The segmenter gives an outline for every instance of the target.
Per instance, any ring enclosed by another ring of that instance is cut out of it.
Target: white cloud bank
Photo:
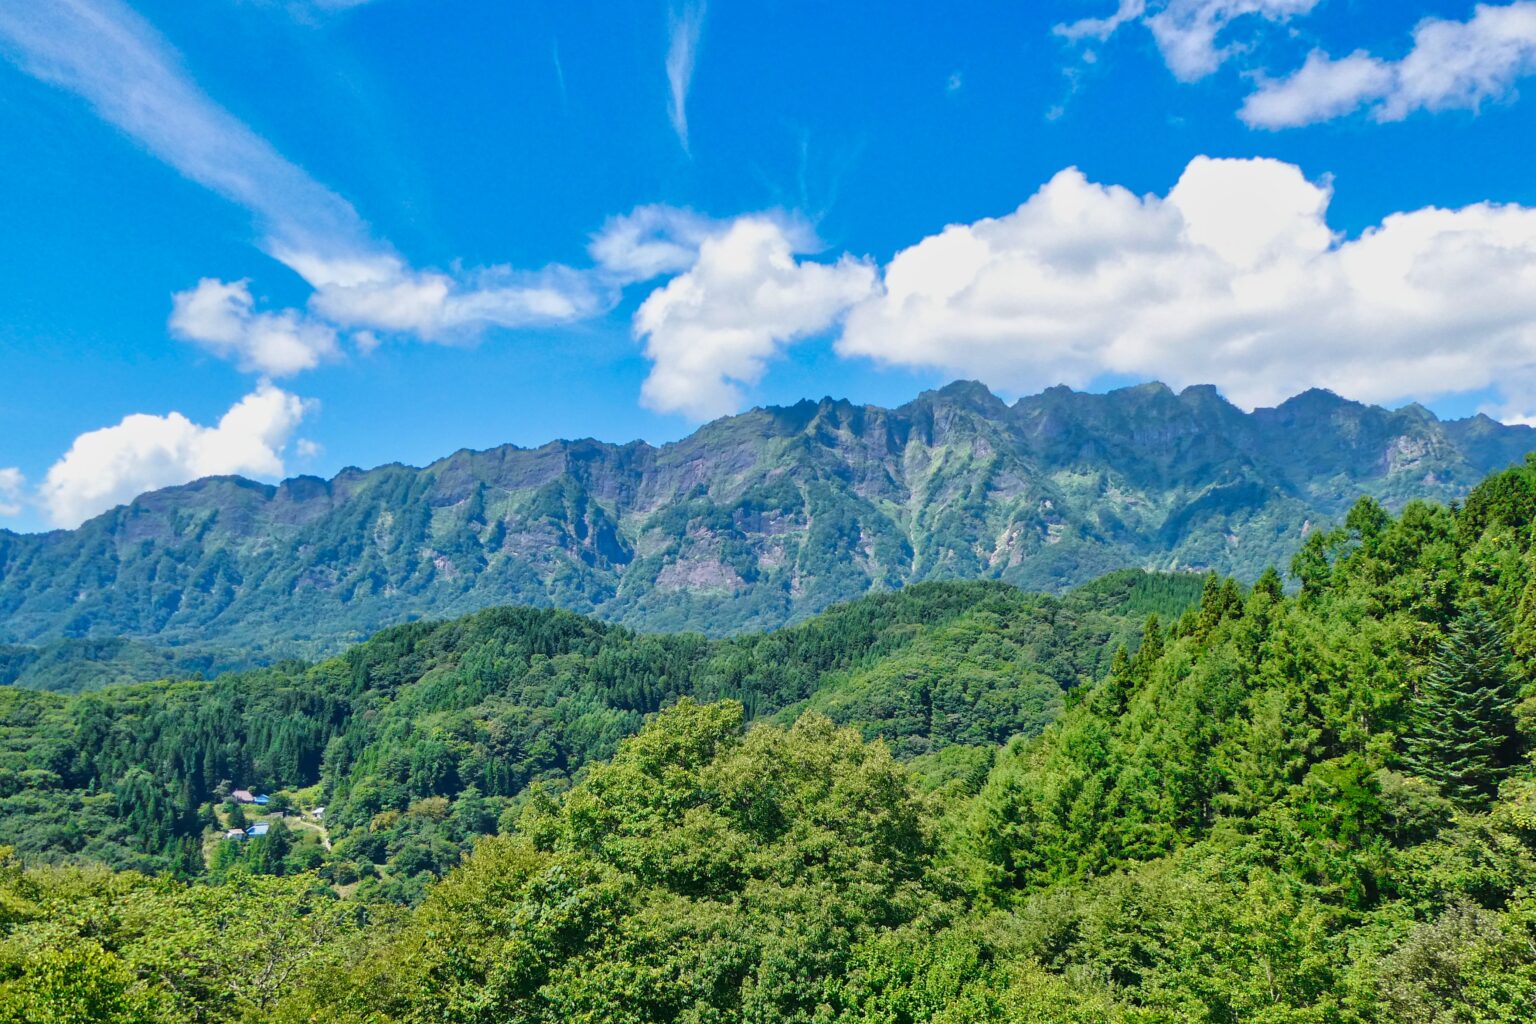
[[[200,426],[176,411],[163,416],[133,413],[116,425],[82,434],[48,471],[38,494],[52,524],[69,529],[98,513],[154,489],[211,475],[238,474],[265,478],[279,478],[284,472],[283,452],[308,409],[307,402],[264,381],[230,409],[215,426]]]
[[[741,217],[719,234],[703,241],[693,267],[650,294],[635,315],[634,326],[654,367],[642,388],[642,401],[651,408],[705,419],[735,411],[743,402],[741,386],[755,384],[765,372],[767,363],[790,342],[831,329],[845,311],[871,293],[876,277],[872,264],[846,256],[831,265],[797,260],[795,254],[813,247],[807,230],[769,217]]]
[[[1383,60],[1361,51],[1337,60],[1315,50],[1300,69],[1286,77],[1264,81],[1243,105],[1239,115],[1251,126],[1270,129],[1290,128],[1346,116],[1366,107],[1378,122],[1398,121],[1419,110],[1478,109],[1483,103],[1511,95],[1519,79],[1536,73],[1536,2],[1525,0],[1505,6],[1478,5],[1468,22],[1428,18],[1414,29],[1412,49],[1398,61]]]
[[[796,256],[817,248],[807,229],[784,217],[756,215],[725,223],[685,221],[704,241],[675,243],[674,211],[657,208],[600,236],[636,278],[688,268],[653,291],[636,314],[633,328],[653,366],[641,396],[647,406],[701,420],[736,410],[773,359],[799,339],[831,333],[838,354],[891,366],[979,378],[1006,391],[1023,392],[1063,382],[1083,388],[1106,376],[1160,378],[1177,387],[1210,382],[1246,408],[1273,403],[1317,385],[1363,400],[1383,402],[1487,391],[1502,396],[1504,419],[1522,419],[1536,412],[1536,208],[1483,203],[1456,209],[1427,208],[1393,214],[1353,239],[1328,225],[1331,183],[1308,180],[1298,167],[1274,160],[1197,157],[1165,195],[1138,195],[1118,186],[1092,183],[1076,168],[1060,172],[1011,214],[949,227],[898,252],[883,268],[851,256],[816,263]]]
[[[1308,181],[1297,167],[1271,160],[1217,160],[1199,157],[1166,196],[1136,196],[1122,187],[1093,184],[1075,169],[1061,172],[1012,214],[951,227],[898,253],[884,270],[879,294],[851,310],[837,350],[893,366],[937,368],[1018,391],[1064,382],[1082,387],[1105,373],[1159,378],[1177,386],[1211,382],[1244,407],[1273,403],[1310,386],[1324,386],[1366,401],[1423,398],[1496,387],[1517,404],[1535,400],[1536,375],[1536,209],[1488,204],[1394,214],[1355,240],[1340,239],[1326,223],[1330,186]]]

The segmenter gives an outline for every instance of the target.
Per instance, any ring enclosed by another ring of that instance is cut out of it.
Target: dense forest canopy
[[[206,834],[229,816],[217,807],[234,791],[303,791],[310,807],[325,806],[324,870],[407,901],[454,864],[473,838],[513,820],[531,785],[562,790],[591,761],[607,757],[654,712],[682,697],[739,700],[750,718],[790,720],[808,706],[879,737],[940,782],[980,778],[997,745],[1018,734],[1036,734],[1058,711],[1068,691],[1107,670],[1115,644],[1134,641],[1147,614],[1175,614],[1199,596],[1199,577],[1131,572],[1114,575],[1062,597],[1033,596],[996,582],[926,584],[853,602],[792,629],[714,642],[696,635],[642,635],[566,612],[520,608],[490,610],[448,622],[399,626],[317,666],[289,663],[203,681],[143,684],[70,697],[16,688],[0,689],[0,840],[23,855],[194,875],[224,866],[204,849]],[[300,843],[289,858],[314,859],[314,844]]]
[[[940,584],[853,604],[795,630],[732,641],[637,636],[561,613],[510,611],[393,631],[337,660],[200,683],[129,687],[90,696],[6,693],[6,827],[66,828],[48,802],[70,800],[117,824],[112,848],[37,842],[0,866],[0,1019],[35,1021],[760,1022],[1261,1022],[1265,1024],[1513,1022],[1536,1018],[1536,462],[1492,477],[1454,508],[1411,501],[1397,516],[1365,498],[1337,530],[1313,531],[1284,579],[1268,572],[1251,585],[1206,576],[1194,601],[1176,578],[1123,575],[1062,598],[1030,597],[995,584]],[[340,815],[336,847],[306,866],[301,822],[199,864],[179,815],[226,814],[199,802],[225,778]],[[368,887],[337,874],[349,846],[409,835],[427,851],[468,834],[469,855],[440,879],[419,854],[386,853]],[[552,747],[534,754],[515,733],[519,714],[542,715]],[[156,728],[173,722],[184,741],[157,747]],[[303,720],[319,732],[280,740]]]

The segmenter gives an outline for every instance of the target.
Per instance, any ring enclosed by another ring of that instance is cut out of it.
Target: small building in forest
[[[227,840],[234,840],[243,841],[248,838],[246,831],[238,828],[233,828],[226,831],[224,838]]]
[[[252,804],[256,803],[258,798],[250,791],[243,789],[236,789],[230,795],[230,799],[241,804]]]
[[[250,826],[246,831],[246,835],[250,838],[257,838],[267,835],[270,828],[269,822],[259,822]]]

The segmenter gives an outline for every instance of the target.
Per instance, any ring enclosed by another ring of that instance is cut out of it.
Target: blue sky
[[[1361,399],[1526,420],[1536,411],[1536,120],[1536,4],[1311,0],[1070,0],[1052,3],[580,2],[173,0],[0,0],[0,527],[70,526],[143,490],[221,471],[266,478],[398,461],[420,464],[456,449],[580,436],[669,441],[716,414],[825,394],[892,405],[957,376],[978,377],[1008,397],[1060,382],[1092,388],[1157,377],[1177,386],[1209,381],[1248,407],[1318,384]]]

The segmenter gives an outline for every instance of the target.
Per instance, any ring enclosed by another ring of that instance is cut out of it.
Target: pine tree
[[[1155,614],[1150,614],[1146,620],[1143,628],[1141,642],[1132,660],[1132,671],[1144,673],[1164,654],[1165,645],[1164,634],[1159,617]]]
[[[1124,711],[1135,683],[1131,658],[1125,645],[1121,644],[1115,649],[1110,669],[1095,695],[1100,713],[1110,717],[1116,717]]]
[[[1478,804],[1490,797],[1518,754],[1514,708],[1518,694],[1506,666],[1506,645],[1497,627],[1480,608],[1475,607],[1459,616],[1442,642],[1422,683],[1411,699],[1410,733],[1405,737],[1403,763],[1413,774],[1439,784],[1446,796],[1462,804]]]

